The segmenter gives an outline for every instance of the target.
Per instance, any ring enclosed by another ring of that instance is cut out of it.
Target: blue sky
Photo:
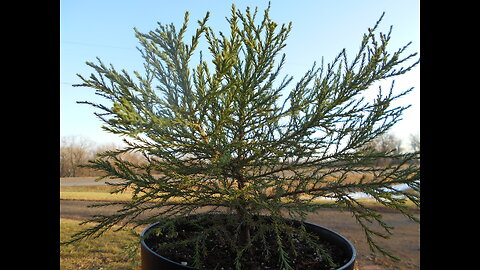
[[[207,10],[211,12],[209,24],[214,30],[228,32],[228,24],[224,18],[229,16],[232,2],[243,11],[248,6],[253,7],[258,6],[260,17],[269,1],[181,0],[174,1],[126,0],[60,0],[60,136],[80,136],[88,138],[99,144],[120,143],[120,137],[101,131],[101,122],[93,115],[94,109],[87,105],[76,104],[76,101],[100,101],[103,99],[93,94],[93,89],[70,86],[81,81],[75,74],[77,73],[87,78],[93,70],[85,65],[86,61],[95,61],[97,56],[106,64],[113,64],[116,69],[137,70],[142,73],[143,69],[141,56],[135,47],[139,44],[134,35],[133,26],[141,32],[147,32],[154,29],[159,21],[164,24],[174,23],[179,28],[183,21],[185,10],[190,12],[189,30],[193,31],[196,27],[196,21],[203,18]],[[320,62],[323,56],[326,64],[345,47],[348,55],[353,55],[358,48],[362,37],[368,28],[373,26],[384,11],[385,15],[380,26],[381,31],[388,32],[389,26],[393,25],[392,39],[389,45],[392,52],[412,41],[407,53],[420,52],[420,17],[418,0],[405,0],[401,1],[387,0],[340,0],[330,1],[314,0],[302,1],[272,0],[270,17],[278,23],[287,23],[292,21],[293,27],[283,51],[287,56],[283,74],[294,75],[292,85],[311,67],[314,61]],[[403,120],[394,127],[392,132],[403,140],[406,148],[410,134],[419,134],[420,130],[420,76],[419,64],[413,71],[395,79],[395,89],[399,91],[415,87],[413,92],[400,100],[401,104],[412,104],[411,108],[404,113]]]

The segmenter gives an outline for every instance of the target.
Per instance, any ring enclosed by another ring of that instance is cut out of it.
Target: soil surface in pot
[[[203,218],[193,224],[185,220],[175,224],[175,230],[170,233],[166,231],[160,234],[149,234],[145,240],[146,245],[158,254],[170,260],[192,266],[195,259],[195,249],[200,250],[201,257],[202,266],[198,269],[216,269],[231,270],[235,269],[234,261],[236,256],[229,241],[238,233],[237,226],[223,215],[204,216]],[[298,234],[292,232],[290,240],[284,246],[290,260],[290,264],[297,270],[321,270],[334,269],[345,264],[350,258],[339,248],[321,239],[315,240],[324,250],[319,254]],[[243,269],[259,270],[270,269],[279,269],[279,254],[275,236],[273,232],[267,231],[262,239],[254,239],[251,251],[241,259]],[[202,241],[204,248],[200,249],[198,245],[188,241],[204,234]],[[220,224],[225,228],[222,232],[209,233],[205,236],[205,231],[212,231],[211,228]],[[336,266],[329,265],[327,255],[334,262]],[[161,246],[166,243],[182,243],[178,245]],[[253,227],[251,235],[255,235],[257,231]],[[283,235],[289,232],[282,232]]]

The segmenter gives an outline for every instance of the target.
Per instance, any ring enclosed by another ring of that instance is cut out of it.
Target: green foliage
[[[135,29],[144,63],[144,75],[134,71],[134,78],[124,70],[118,71],[111,65],[107,66],[98,58],[98,63],[86,62],[97,72],[86,79],[78,74],[84,83],[77,85],[95,89],[95,93],[107,99],[105,105],[84,101],[102,111],[96,114],[104,123],[103,130],[125,137],[126,147],[100,155],[87,166],[105,173],[107,177],[124,179],[123,183],[114,185],[119,193],[130,188],[134,194],[131,201],[113,203],[123,206],[122,210],[111,216],[98,215],[92,218],[98,225],[73,236],[72,241],[102,234],[116,224],[147,224],[160,220],[169,220],[188,215],[207,205],[210,212],[225,211],[239,216],[238,232],[232,241],[237,253],[237,269],[241,268],[240,257],[247,253],[252,241],[262,239],[264,230],[256,230],[257,234],[251,235],[256,224],[252,217],[261,213],[275,218],[270,230],[276,233],[280,266],[291,270],[290,260],[285,251],[289,243],[279,232],[286,226],[283,217],[305,220],[306,214],[327,206],[314,201],[321,196],[336,200],[333,206],[351,211],[364,230],[371,249],[390,254],[375,243],[373,236],[388,238],[392,228],[382,221],[381,215],[352,196],[352,192],[364,192],[385,206],[393,208],[415,220],[404,205],[407,198],[419,206],[419,167],[414,161],[419,158],[419,152],[402,154],[365,147],[395,124],[408,106],[391,107],[393,101],[408,93],[411,89],[395,94],[392,86],[387,93],[380,88],[376,99],[369,101],[361,95],[376,82],[403,74],[416,65],[415,54],[403,55],[409,44],[392,53],[386,49],[392,32],[376,34],[382,16],[363,37],[358,51],[349,59],[344,49],[329,64],[313,65],[295,85],[291,85],[292,77],[277,78],[286,60],[286,54],[280,55],[292,26],[288,24],[280,25],[271,20],[268,7],[261,19],[257,19],[257,9],[243,13],[232,6],[229,19],[230,33],[217,33],[207,25],[209,13],[201,20],[191,40],[185,37],[189,17],[187,11],[183,26],[177,31],[174,25],[161,25],[153,31],[142,33]],[[203,36],[212,61],[206,62],[200,52],[200,62],[192,67],[191,59]],[[137,164],[121,159],[121,153],[136,152],[143,154],[147,162]],[[381,167],[374,166],[379,157],[396,161]],[[416,192],[407,192],[394,188],[399,184],[406,184]],[[376,222],[384,231],[371,229]],[[222,228],[212,227],[218,234]],[[201,250],[201,238],[196,249]],[[202,262],[197,255],[195,263]],[[140,214],[151,213],[147,218]]]

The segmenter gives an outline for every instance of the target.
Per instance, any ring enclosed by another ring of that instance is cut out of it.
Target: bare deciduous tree
[[[66,136],[61,138],[60,149],[60,177],[75,177],[80,176],[81,169],[77,166],[85,163],[94,156],[92,149],[94,142],[89,139],[83,137],[77,136]]]
[[[415,133],[417,134],[411,134],[410,137],[410,145],[413,151],[413,152],[420,151],[420,137],[419,133]]]
[[[400,154],[403,150],[401,146],[402,142],[398,137],[391,133],[384,133],[373,140],[368,144],[367,144],[366,148],[370,148],[376,151],[384,153],[390,153],[396,155]],[[387,166],[393,159],[379,156],[376,162],[376,166]]]

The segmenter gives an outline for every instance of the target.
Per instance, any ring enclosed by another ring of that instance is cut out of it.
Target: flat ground
[[[389,240],[378,239],[378,243],[401,259],[401,262],[396,262],[379,254],[372,253],[369,248],[362,230],[350,213],[331,209],[324,209],[308,216],[307,221],[327,227],[343,235],[353,243],[357,250],[357,268],[360,270],[415,270],[420,269],[420,225],[397,213],[393,213],[387,209],[379,210],[383,217],[384,221],[394,227],[394,235]],[[116,211],[116,207],[101,208],[86,208],[92,201],[72,200],[60,200],[60,217],[70,219],[83,220],[92,214],[105,213]],[[421,216],[418,210],[416,216]]]

